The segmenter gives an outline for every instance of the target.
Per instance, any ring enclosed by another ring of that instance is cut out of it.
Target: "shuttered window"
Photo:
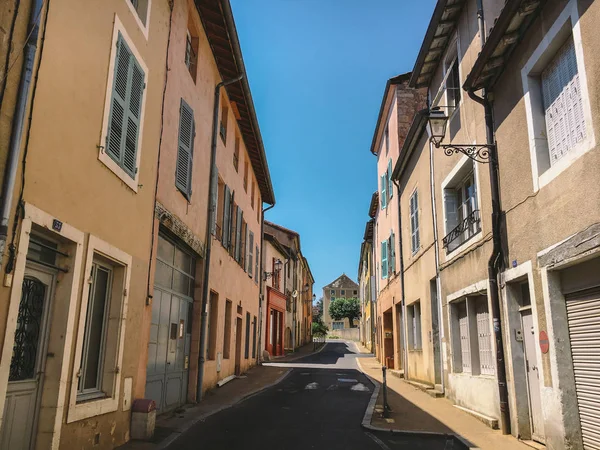
[[[236,228],[235,249],[234,256],[235,260],[239,263],[240,259],[242,240],[242,228],[243,212],[242,210],[238,205],[237,209],[236,220]]]
[[[222,243],[224,247],[228,249],[229,247],[230,230],[231,212],[232,195],[230,190],[228,186],[224,186],[224,191],[223,217],[222,239]]]
[[[386,279],[388,275],[388,257],[387,250],[388,244],[387,240],[381,243],[381,263],[382,271],[381,271],[383,280],[384,279]]]
[[[419,228],[418,205],[418,192],[415,190],[410,199],[410,212],[411,234],[411,249],[413,254],[419,250],[420,244]]]
[[[476,313],[478,343],[480,367],[480,374],[493,375],[495,372],[491,338],[491,333],[489,321],[489,315],[487,297],[482,297],[477,300],[475,305]]]
[[[462,364],[461,365],[462,372],[471,372],[471,358],[469,334],[469,327],[466,301],[462,301],[456,305],[456,311],[458,322],[459,335],[461,359]]]
[[[137,171],[137,157],[142,106],[143,94],[145,86],[145,74],[119,32],[117,43],[114,78],[111,99],[109,122],[105,148],[107,153],[130,177],[135,178]]]
[[[178,144],[176,175],[176,186],[189,200],[192,190],[191,186],[192,172],[192,167],[193,147],[195,132],[195,128],[193,111],[185,101],[181,98]]]
[[[247,271],[250,278],[252,278],[253,270],[253,256],[254,240],[254,236],[253,232],[249,231],[249,235],[248,244],[249,248],[248,263],[248,267]]]
[[[395,243],[395,237],[394,232],[392,232],[389,239],[389,246],[388,250],[389,260],[389,271],[391,274],[395,274],[396,270],[396,264]]]
[[[387,176],[383,175],[380,180],[381,184],[381,195],[380,193],[381,201],[381,209],[385,209],[387,205],[387,182],[386,177]]]
[[[550,155],[550,165],[554,164],[586,137],[580,82],[573,38],[569,37],[567,41],[542,73],[542,88],[548,146]]]
[[[254,279],[255,283],[258,283],[259,267],[259,250],[258,246],[256,246],[255,253],[255,268]]]

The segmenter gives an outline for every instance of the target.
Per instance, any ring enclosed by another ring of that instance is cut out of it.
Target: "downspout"
[[[436,273],[436,290],[438,314],[438,324],[439,330],[438,334],[440,357],[441,391],[443,394],[445,391],[445,381],[444,370],[445,352],[443,352],[443,342],[445,334],[441,295],[440,263],[439,246],[438,247],[439,240],[437,222],[437,206],[435,193],[434,166],[434,155],[433,151],[434,147],[432,142],[430,141],[430,192],[432,203],[432,211],[435,255]]]
[[[207,207],[207,216],[205,242],[204,274],[203,279],[202,305],[200,339],[200,347],[198,361],[198,370],[196,400],[199,403],[202,399],[202,387],[204,375],[204,368],[206,348],[206,336],[208,313],[209,281],[212,240],[212,227],[216,217],[216,206],[218,183],[218,173],[216,163],[216,156],[219,119],[220,93],[221,88],[239,81],[245,76],[242,74],[237,77],[226,81],[222,81],[216,85],[214,93],[213,122],[210,162],[210,180]]]
[[[407,338],[407,327],[404,326],[406,319],[405,288],[404,268],[403,251],[402,224],[401,201],[400,202],[401,192],[400,185],[398,180],[393,180],[393,182],[396,186],[398,191],[397,199],[398,205],[398,227],[399,231],[398,235],[399,249],[399,265],[400,273],[401,295],[402,325],[403,332],[401,335],[401,346],[404,359],[404,378],[408,380],[408,354],[406,346]]]
[[[39,21],[44,0],[33,0],[28,23],[28,37],[24,51],[24,59],[17,94],[10,139],[2,187],[3,194],[0,203],[0,254],[3,254],[8,236],[8,226],[10,215],[22,140],[25,116],[37,48],[37,44],[39,33]],[[11,253],[15,250],[11,247]]]
[[[261,247],[259,280],[259,297],[258,340],[258,347],[256,357],[256,361],[257,365],[259,364],[261,359],[260,356],[262,353],[262,324],[263,312],[262,312],[264,300],[264,295],[263,291],[265,282],[263,274],[264,267],[263,266],[264,254],[265,250],[264,245],[264,217],[266,212],[271,209],[276,205],[274,203],[266,208],[262,209],[261,218],[261,233],[260,237],[261,241]]]
[[[503,261],[501,230],[501,214],[498,160],[498,154],[494,136],[494,128],[492,108],[486,91],[482,89],[482,97],[477,96],[471,88],[468,92],[469,97],[484,107],[484,113],[486,129],[486,143],[490,145],[489,152],[489,169],[492,203],[492,231],[493,249],[488,264],[488,281],[490,288],[494,334],[496,345],[496,359],[502,434],[511,434],[510,416],[506,375],[504,348],[500,311],[498,277]],[[482,0],[477,0],[477,9],[481,48],[485,43],[485,31],[483,7]]]

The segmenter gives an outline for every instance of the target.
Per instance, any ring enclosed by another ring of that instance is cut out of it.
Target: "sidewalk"
[[[371,421],[372,426],[384,429],[419,432],[454,433],[470,443],[472,448],[479,448],[483,450],[530,450],[532,448],[520,442],[512,436],[503,436],[498,430],[493,430],[473,417],[459,410],[446,398],[435,398],[394,376],[387,376],[388,402],[392,411],[389,419],[383,419],[379,411],[383,411],[383,390],[380,389],[375,408]],[[380,383],[382,382],[382,374],[381,365],[373,356],[356,359],[362,371]]]
[[[155,450],[164,449],[182,434],[194,425],[211,415],[230,407],[261,391],[278,383],[289,373],[290,368],[255,366],[241,377],[234,379],[222,387],[209,390],[205,395],[201,403],[185,405],[174,412],[168,413],[157,417],[154,440],[150,442],[140,441],[131,441],[118,448],[122,450]]]

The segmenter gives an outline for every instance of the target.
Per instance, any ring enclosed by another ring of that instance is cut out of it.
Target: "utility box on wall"
[[[156,404],[154,400],[148,399],[138,399],[134,401],[132,409],[131,436],[132,439],[141,440],[151,440],[154,434],[156,418]]]

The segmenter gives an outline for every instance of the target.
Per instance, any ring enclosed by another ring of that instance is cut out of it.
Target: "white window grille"
[[[586,136],[586,132],[579,75],[573,39],[571,35],[542,73],[542,89],[546,128],[550,161],[550,166],[554,164],[565,155],[578,143],[584,140]]]
[[[491,332],[489,322],[489,315],[487,297],[481,297],[476,302],[475,311],[476,309],[476,318],[479,354],[480,368],[480,374],[493,375],[495,372],[494,360],[491,339]]]

